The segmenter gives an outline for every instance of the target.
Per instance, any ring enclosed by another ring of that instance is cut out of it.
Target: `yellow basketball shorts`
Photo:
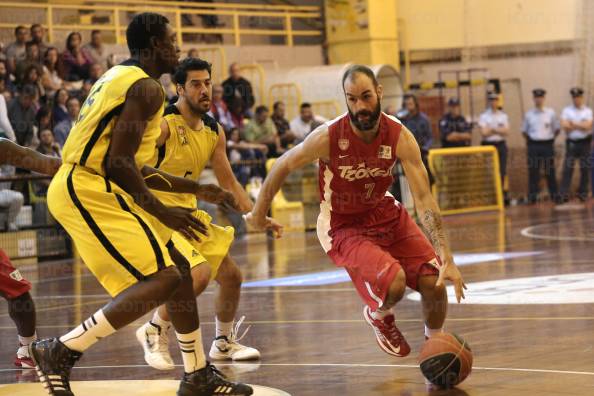
[[[195,267],[202,264],[208,264],[211,269],[211,281],[215,278],[222,262],[225,256],[227,255],[234,238],[234,228],[229,226],[224,227],[213,224],[211,216],[206,211],[198,210],[194,216],[204,223],[208,232],[208,236],[200,235],[201,241],[191,240],[186,239],[183,235],[178,232],[172,232],[171,241],[180,253],[189,261],[191,268]]]
[[[148,219],[149,215],[136,204],[131,196],[118,186],[90,169],[71,164],[63,164],[49,186],[47,198],[50,211],[71,237],[83,261],[105,289],[112,297],[149,276],[174,264],[169,255],[164,243],[155,231]]]

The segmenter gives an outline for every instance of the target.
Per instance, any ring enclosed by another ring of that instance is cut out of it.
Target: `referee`
[[[525,114],[522,128],[522,132],[527,142],[528,182],[528,202],[532,204],[536,203],[539,193],[540,169],[544,167],[549,193],[550,200],[557,202],[558,198],[558,189],[555,171],[554,146],[554,141],[559,132],[560,128],[559,121],[554,110],[544,106],[546,93],[545,89],[537,88],[532,91],[535,107],[531,109]]]
[[[584,105],[583,89],[579,88],[573,88],[569,91],[572,97],[573,104],[564,109],[561,116],[561,126],[567,135],[565,158],[563,164],[563,169],[560,193],[563,202],[569,202],[569,193],[573,174],[574,162],[579,161],[580,172],[579,186],[577,196],[581,201],[585,201],[588,197],[589,160],[592,137],[593,114],[592,109]]]

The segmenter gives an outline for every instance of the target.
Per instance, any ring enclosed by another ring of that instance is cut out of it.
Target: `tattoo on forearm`
[[[421,219],[421,223],[426,232],[429,239],[436,251],[439,256],[442,256],[443,250],[442,248],[445,243],[446,239],[440,215],[432,210],[427,210],[424,214]]]

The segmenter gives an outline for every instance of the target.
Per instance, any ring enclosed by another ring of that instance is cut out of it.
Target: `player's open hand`
[[[207,228],[199,219],[194,216],[195,208],[175,207],[166,207],[163,213],[159,215],[159,220],[164,224],[170,228],[181,233],[185,238],[200,241],[200,237],[198,236],[197,232],[207,236]]]
[[[459,303],[465,298],[464,291],[466,288],[466,286],[459,270],[452,258],[444,260],[444,265],[441,266],[439,276],[437,281],[436,286],[440,286],[444,285],[446,279],[453,283],[455,290],[457,302]]]
[[[270,217],[254,215],[253,212],[251,212],[244,215],[244,218],[249,225],[257,231],[262,231],[271,230],[275,238],[281,238],[283,230],[283,226],[274,219]]]
[[[222,206],[228,209],[239,211],[238,205],[233,194],[226,190],[225,190],[218,186],[213,184],[201,184],[198,188],[196,195],[198,199]]]

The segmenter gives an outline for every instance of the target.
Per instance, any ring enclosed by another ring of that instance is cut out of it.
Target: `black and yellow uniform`
[[[219,126],[214,118],[207,115],[203,115],[203,127],[199,130],[194,130],[190,128],[175,105],[171,105],[166,108],[164,118],[167,123],[170,133],[168,139],[157,151],[154,166],[159,169],[175,176],[189,178],[198,182],[200,175],[213,154],[219,138]],[[230,227],[222,227],[212,223],[212,218],[205,211],[197,210],[195,216],[205,224],[208,231],[208,236],[201,235],[202,242],[189,241],[180,234],[164,226],[156,218],[152,218],[152,224],[162,240],[171,242],[188,260],[193,267],[206,262],[211,266],[211,278],[215,277],[223,259],[227,254],[234,237],[234,229]],[[159,191],[152,191],[159,200],[168,206],[179,206],[195,208],[197,204],[196,196],[189,194],[182,194]]]
[[[48,190],[48,205],[52,214],[71,236],[82,259],[110,295],[114,296],[146,277],[173,264],[164,244],[150,224],[149,215],[136,204],[131,196],[119,186],[105,177],[104,163],[111,141],[113,128],[123,108],[128,89],[137,81],[150,77],[131,59],[108,70],[93,86],[89,95],[81,109],[79,117],[72,129],[63,150],[63,164],[53,179]],[[148,123],[135,157],[136,164],[139,168],[153,159],[157,139],[160,135],[160,124],[163,107]]]

